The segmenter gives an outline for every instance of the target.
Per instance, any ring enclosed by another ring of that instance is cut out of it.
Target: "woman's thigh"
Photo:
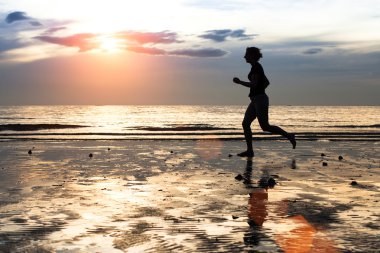
[[[267,96],[265,95],[261,95],[255,99],[255,107],[256,115],[259,121],[260,125],[268,124],[268,116],[269,104],[269,100]]]
[[[245,113],[243,122],[250,123],[252,123],[256,118],[256,111],[255,107],[254,102],[251,102],[248,106]]]

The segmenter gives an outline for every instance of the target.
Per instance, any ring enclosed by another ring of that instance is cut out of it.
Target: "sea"
[[[88,140],[165,139],[182,140],[191,139],[195,140],[204,139],[242,140],[244,138],[241,123],[247,106],[241,105],[223,105],[219,106],[211,105],[187,105],[107,106],[52,106],[0,106],[0,141],[25,140]],[[323,141],[380,141],[380,106],[271,106],[269,114],[270,124],[279,126],[289,132],[295,133],[298,140]],[[257,140],[281,140],[280,136],[264,132],[260,129],[257,119],[252,124],[253,138]]]

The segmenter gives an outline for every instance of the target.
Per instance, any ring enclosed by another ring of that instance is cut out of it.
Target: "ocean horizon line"
[[[248,100],[243,103],[239,104],[0,104],[0,107],[29,107],[33,107],[58,106],[100,106],[98,107],[105,106],[116,106],[114,107],[123,106],[242,106],[246,107]],[[291,106],[298,107],[380,107],[380,105],[375,105],[367,104],[369,105],[355,104],[346,105],[338,104],[270,104],[275,107],[280,106],[293,107]]]
[[[167,139],[201,139],[210,138],[239,139],[243,138],[242,122],[246,106],[204,106],[196,105],[156,106],[150,105],[146,106],[24,106],[10,107],[0,106],[0,139],[14,138],[33,139],[59,138],[67,139],[71,138],[116,139],[125,138],[156,139],[160,138]],[[376,140],[380,139],[380,122],[378,118],[380,107],[356,106],[323,107],[315,106],[271,106],[270,122],[298,135],[297,138],[318,140],[325,139],[356,139]],[[263,132],[257,119],[252,125],[254,137],[273,138],[273,135]]]

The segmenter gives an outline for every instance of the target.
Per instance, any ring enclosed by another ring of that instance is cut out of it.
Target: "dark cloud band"
[[[25,12],[15,11],[17,12],[13,12],[7,15],[6,20],[5,18],[6,23],[10,24],[14,22],[23,20],[27,20],[31,19],[31,18],[27,16]]]
[[[244,29],[238,29],[234,30],[228,29],[221,29],[217,30],[210,30],[201,35],[199,35],[200,38],[207,39],[211,40],[215,42],[223,42],[227,40],[229,38],[233,38],[241,40],[247,40],[252,39],[257,35],[250,34],[246,34]]]
[[[204,48],[200,49],[183,49],[171,51],[169,54],[172,55],[180,56],[197,57],[221,57],[227,54],[229,52],[220,49],[210,48]]]
[[[165,50],[152,47],[143,47],[135,46],[131,46],[126,48],[128,49],[126,50],[131,51],[137,53],[153,55],[165,55],[166,53],[166,51]]]
[[[197,57],[221,57],[227,54],[229,52],[219,49],[212,48],[190,49],[180,49],[176,50],[168,51],[162,49],[151,47],[127,47],[127,50],[130,51],[137,53],[147,54],[152,55],[163,55],[176,56]]]
[[[43,25],[38,21],[32,19],[34,18],[29,17],[25,12],[17,11],[10,13],[6,16],[5,21],[7,24],[11,24],[15,22],[20,21],[30,20],[29,23],[31,25],[37,27]]]
[[[302,52],[305,54],[311,55],[313,54],[317,54],[323,51],[323,49],[321,48],[312,48],[308,49]]]

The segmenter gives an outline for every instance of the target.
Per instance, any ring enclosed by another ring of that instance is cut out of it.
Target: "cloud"
[[[66,29],[66,27],[62,26],[60,27],[53,27],[48,29],[43,33],[46,35],[50,35],[58,31]]]
[[[317,39],[313,40],[305,40],[299,39],[301,40],[293,40],[285,41],[283,44],[287,46],[298,47],[335,47],[341,44],[343,44],[342,43],[335,41],[322,41]]]
[[[13,12],[7,15],[6,20],[5,18],[6,23],[10,24],[14,22],[23,20],[27,20],[31,19],[31,18],[27,16],[25,12],[17,11],[15,12]]]
[[[126,50],[138,53],[153,55],[160,55],[177,56],[198,57],[221,57],[227,54],[229,52],[219,49],[212,48],[192,49],[182,49],[174,50],[168,51],[170,50],[165,50],[153,47],[147,47],[131,46],[126,48],[128,49]]]
[[[42,24],[40,22],[36,21],[32,21],[28,23],[31,24],[33,26],[42,26]]]
[[[228,29],[220,29],[218,30],[210,30],[205,32],[207,33],[198,36],[198,37],[211,40],[217,42],[223,42],[227,40],[227,38],[236,38],[240,40],[245,40],[254,39],[252,38],[257,35],[252,34],[248,35],[249,34],[245,34],[245,30],[243,29],[238,29],[234,30]]]
[[[127,32],[122,32],[117,34],[117,37],[121,38],[138,43],[139,45],[152,44],[169,44],[182,42],[177,39],[178,34],[174,32],[162,31],[164,32],[145,32],[129,31],[125,31]]]
[[[165,50],[152,47],[143,47],[135,46],[134,46],[127,47],[127,50],[130,51],[137,53],[147,54],[152,55],[165,55],[166,53],[166,51]]]
[[[0,38],[0,52],[5,52],[14,49],[21,48],[27,45],[26,44],[26,43],[21,42],[20,39],[15,38],[13,39],[8,39],[1,37]]]
[[[220,49],[210,48],[205,48],[201,49],[184,49],[174,50],[167,53],[170,55],[180,56],[199,57],[221,57],[227,54],[229,52]]]
[[[291,38],[293,39],[284,40],[275,42],[265,43],[261,45],[263,49],[271,51],[275,51],[278,53],[284,54],[291,53],[311,55],[318,54],[322,52],[330,51],[336,51],[345,46],[349,42],[333,41],[325,41],[318,38]]]
[[[323,51],[323,49],[321,48],[312,48],[308,49],[302,52],[305,54],[310,54],[308,55],[317,54]]]
[[[0,51],[1,53],[29,46],[32,43],[20,35],[24,31],[36,30],[41,28],[34,27],[30,27],[30,25],[34,26],[33,25],[35,21],[31,20],[31,18],[27,16],[25,12],[13,12],[8,14],[0,13],[0,18],[6,22],[0,22]],[[14,25],[9,25],[15,22],[24,20],[28,20],[30,22],[21,22]]]
[[[56,44],[68,47],[77,47],[82,52],[90,50],[99,47],[98,43],[94,42],[94,40],[97,36],[97,35],[89,33],[83,33],[81,34],[77,34],[65,37],[57,37],[44,35],[33,37],[35,38],[42,41],[54,44]]]
[[[35,26],[42,26],[42,24],[38,21],[32,19],[31,17],[27,16],[25,12],[17,11],[10,13],[6,16],[5,21],[7,24],[11,24],[18,21],[28,20],[32,20],[29,23],[30,25]]]

